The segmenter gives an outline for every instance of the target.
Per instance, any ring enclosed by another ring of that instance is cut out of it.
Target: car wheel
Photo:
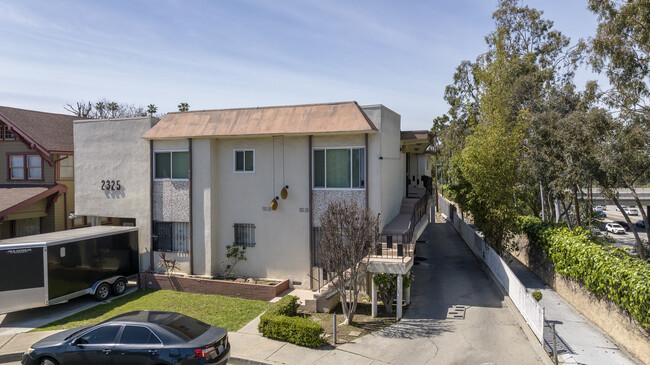
[[[102,301],[107,299],[110,294],[111,289],[108,283],[101,283],[97,288],[95,292],[95,297],[98,301]]]
[[[50,358],[45,358],[41,360],[39,364],[42,365],[58,365],[58,363],[54,360]]]
[[[125,279],[117,279],[113,284],[111,288],[112,290],[112,294],[117,296],[121,295],[125,292],[127,285],[127,283]]]

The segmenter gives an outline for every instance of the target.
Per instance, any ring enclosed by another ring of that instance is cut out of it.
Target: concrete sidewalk
[[[558,359],[560,363],[569,364],[644,364],[619,347],[611,338],[598,327],[586,318],[566,300],[545,284],[525,266],[515,259],[509,265],[518,278],[531,292],[537,290],[541,292],[543,296],[540,302],[545,309],[545,318],[547,323],[544,334],[547,351],[552,348],[552,337],[549,323],[554,323],[558,337]]]

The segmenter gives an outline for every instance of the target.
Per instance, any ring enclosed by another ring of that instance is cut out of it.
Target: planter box
[[[247,299],[268,301],[278,296],[283,292],[289,289],[289,280],[285,280],[274,285],[268,285],[244,283],[239,283],[231,281],[223,280],[206,279],[193,277],[171,276],[147,273],[139,273],[138,278],[138,287],[141,289],[162,289],[179,291],[191,293],[221,295],[233,297],[238,297]]]

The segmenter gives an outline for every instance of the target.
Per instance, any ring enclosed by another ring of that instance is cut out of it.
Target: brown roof
[[[377,131],[376,127],[368,118],[356,102],[343,102],[337,103],[264,107],[183,112],[169,113],[164,117],[151,129],[144,134],[142,138],[153,139],[165,139],[197,137],[255,136],[260,135],[299,134],[346,133],[359,133]]]
[[[52,195],[58,193],[66,192],[67,188],[63,185],[47,186],[12,186],[4,185],[0,187],[0,221],[5,219],[14,212],[24,208]]]
[[[405,140],[429,140],[431,133],[430,131],[426,130],[419,130],[415,131],[401,131],[400,135],[400,139],[404,141]]]
[[[49,154],[54,151],[61,152],[73,152],[73,121],[80,118],[72,115],[57,114],[0,106],[0,121],[10,126],[16,134],[22,137],[29,143],[33,143]]]

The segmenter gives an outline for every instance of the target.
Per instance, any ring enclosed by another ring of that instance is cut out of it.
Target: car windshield
[[[618,224],[612,224],[611,226],[614,228],[621,228],[623,227]]]

